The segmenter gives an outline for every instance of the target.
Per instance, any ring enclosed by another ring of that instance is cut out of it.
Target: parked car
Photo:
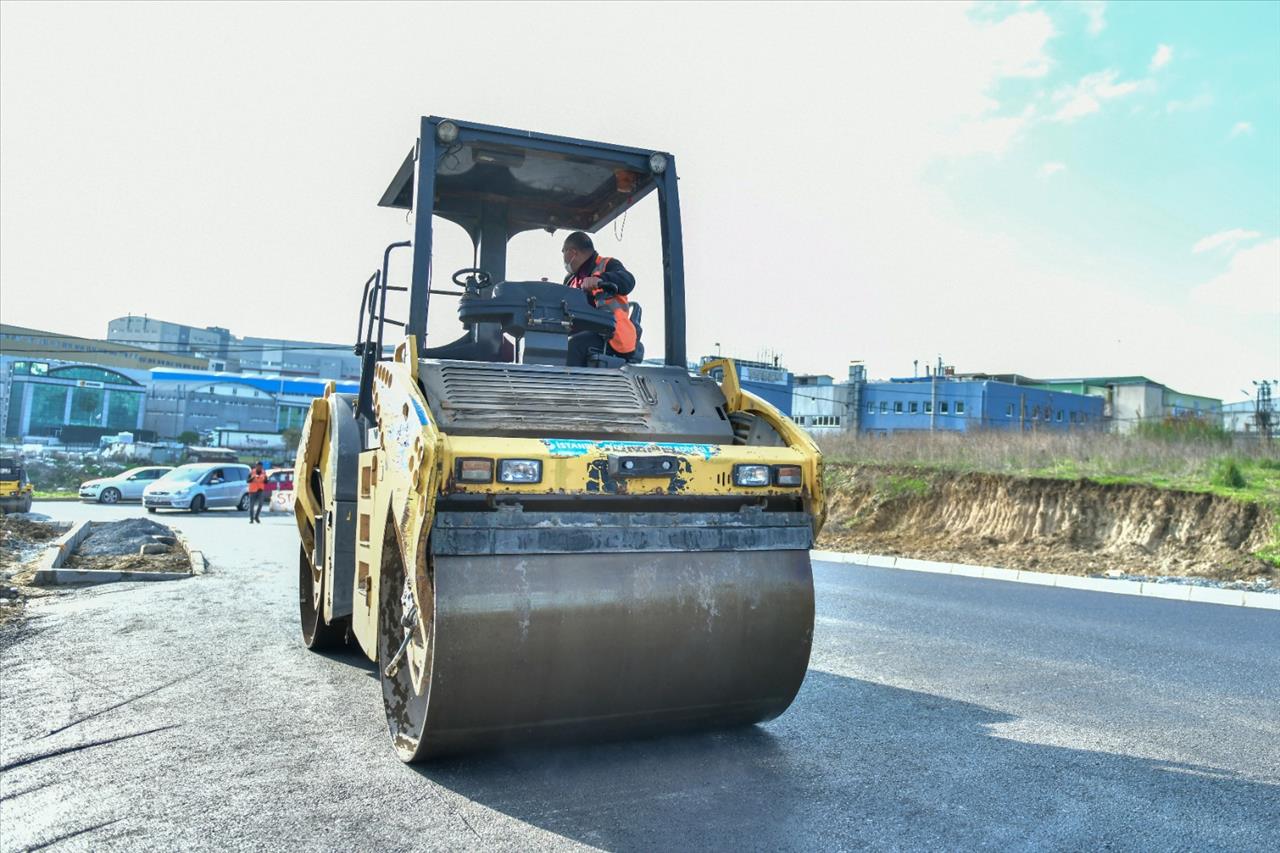
[[[145,488],[142,501],[149,513],[162,509],[188,509],[195,514],[213,508],[231,508],[246,512],[249,504],[248,487],[249,466],[241,464],[195,463],[180,466]]]
[[[122,500],[141,500],[145,488],[174,469],[170,466],[135,467],[113,477],[95,479],[82,483],[79,488],[79,496],[82,500],[93,501],[106,504],[115,504]]]
[[[290,468],[269,469],[266,487],[268,495],[268,512],[279,511],[292,512],[294,507],[294,469]]]

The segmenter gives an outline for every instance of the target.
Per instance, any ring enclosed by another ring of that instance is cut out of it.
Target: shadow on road
[[[991,727],[1015,718],[981,706],[811,670],[790,712],[770,724],[727,732],[493,754],[415,767],[421,775],[477,803],[569,839],[609,849],[683,848],[788,849],[861,845],[923,847],[986,844],[1001,846],[1147,846],[1161,838],[1178,848],[1247,847],[1280,832],[1280,819],[1271,807],[1280,789],[1207,768],[1009,740],[992,734]]]

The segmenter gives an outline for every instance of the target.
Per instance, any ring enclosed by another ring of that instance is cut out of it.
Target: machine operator
[[[637,330],[631,320],[627,297],[634,288],[635,278],[618,259],[599,256],[590,238],[585,232],[576,231],[567,236],[561,249],[567,275],[564,282],[567,286],[585,290],[593,307],[612,307],[615,323],[614,335],[605,343],[602,335],[591,332],[581,332],[572,336],[569,343],[569,365],[586,365],[588,352],[592,349],[628,359],[634,355],[637,345]]]

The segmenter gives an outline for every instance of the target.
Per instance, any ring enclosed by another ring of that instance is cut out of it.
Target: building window
[[[1063,410],[1060,409],[1056,411],[1056,421],[1060,423],[1064,420]]]
[[[108,395],[107,404],[108,408],[107,427],[125,430],[131,430],[136,428],[142,397],[142,393],[134,393],[118,390],[113,390]]]
[[[963,415],[965,412],[965,401],[956,401],[955,408],[955,413],[958,415]]]
[[[1046,406],[1043,411],[1043,418],[1047,423],[1051,418],[1052,411],[1050,407]]]
[[[1040,407],[1037,405],[1033,407],[1031,418],[1034,420],[1039,419],[1040,415]]]
[[[1014,414],[1015,408],[1014,404],[1010,403],[1006,406],[1006,418],[1012,418]]]
[[[66,397],[69,389],[65,386],[37,384],[32,389],[32,400],[29,429],[30,433],[37,434],[37,429],[59,427],[64,424]]]
[[[909,404],[909,412],[912,414],[916,414],[918,411],[918,402],[912,400]]]
[[[923,403],[924,409],[924,413],[931,414],[933,410],[933,406],[932,401],[927,401]]]
[[[875,401],[868,401],[867,408],[867,414],[875,414]]]
[[[880,414],[888,414],[888,401],[880,401]]]
[[[948,409],[949,405],[948,401],[939,401],[939,413],[944,415],[948,414]]]
[[[902,401],[894,401],[894,414],[903,414],[903,405]]]

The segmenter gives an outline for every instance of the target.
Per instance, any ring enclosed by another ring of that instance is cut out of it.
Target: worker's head
[[[576,231],[571,233],[566,237],[562,247],[562,254],[566,271],[572,275],[584,263],[591,258],[594,253],[594,247],[590,238],[585,232]]]

